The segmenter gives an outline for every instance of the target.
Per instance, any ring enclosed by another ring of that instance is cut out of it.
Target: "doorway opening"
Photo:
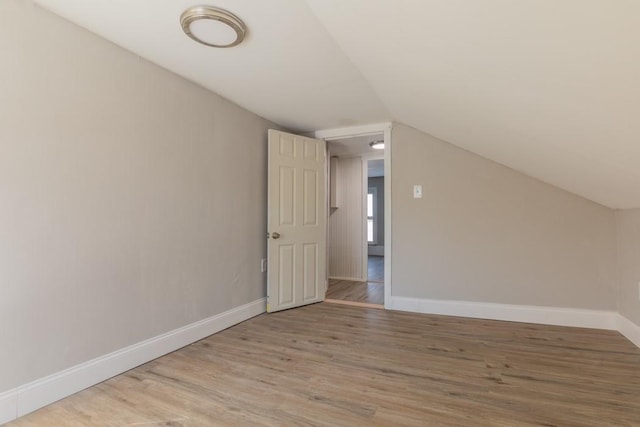
[[[328,147],[330,159],[330,184],[329,188],[330,202],[327,239],[328,245],[328,285],[325,302],[329,302],[378,308],[385,308],[385,157],[384,149],[373,149],[374,144],[385,140],[385,132],[377,132],[364,135],[335,138],[328,141]]]

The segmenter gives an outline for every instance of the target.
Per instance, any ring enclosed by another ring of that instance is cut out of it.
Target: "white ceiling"
[[[179,0],[35,0],[39,4],[149,60],[198,83],[264,117],[294,130],[305,131],[392,120],[399,121],[537,178],[613,208],[640,207],[640,0],[290,0],[204,0],[209,4],[228,9],[245,20],[250,32],[245,42],[236,48],[217,50],[198,45],[182,34],[178,19],[182,10],[199,2]]]
[[[376,141],[384,140],[384,134],[373,134],[369,135],[366,135],[354,137],[337,139],[332,140],[328,143],[331,156],[350,157],[358,156],[370,158],[371,157],[380,157],[384,156],[384,150],[373,149],[369,144]]]
[[[370,178],[384,176],[384,150],[370,148],[369,143],[384,140],[384,134],[373,134],[366,135],[332,140],[328,142],[329,152],[331,156],[342,157],[348,158],[357,156],[367,160],[367,176]]]

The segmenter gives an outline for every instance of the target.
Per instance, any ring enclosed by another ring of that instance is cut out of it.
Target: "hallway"
[[[376,256],[368,256],[368,282],[344,280],[333,279],[329,279],[325,302],[344,303],[359,305],[364,304],[368,306],[374,306],[374,308],[383,308],[384,304],[384,257]]]

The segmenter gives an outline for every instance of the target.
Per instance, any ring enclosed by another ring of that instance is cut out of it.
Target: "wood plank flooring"
[[[326,300],[334,300],[355,302],[360,303],[377,304],[382,306],[384,303],[384,287],[383,283],[365,282],[360,282],[344,280],[329,279],[328,289],[326,295]]]
[[[351,426],[640,426],[640,350],[616,332],[414,314],[322,303],[257,317],[37,411],[9,425],[14,426],[175,426],[260,425]]]

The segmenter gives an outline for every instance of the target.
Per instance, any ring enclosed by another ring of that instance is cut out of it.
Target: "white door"
[[[268,164],[268,268],[267,311],[272,312],[322,301],[326,291],[326,162],[326,154],[325,141],[308,138],[269,129],[268,140],[269,159]]]

